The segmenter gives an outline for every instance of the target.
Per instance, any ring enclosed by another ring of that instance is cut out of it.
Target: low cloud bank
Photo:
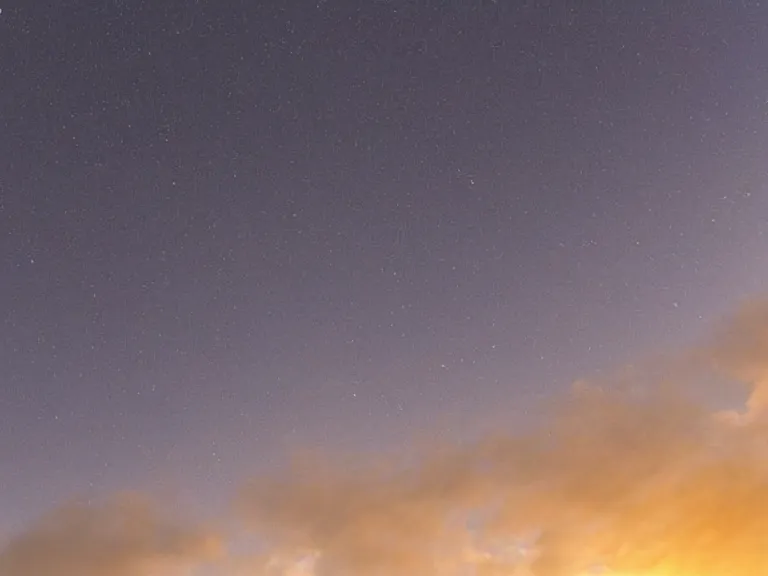
[[[221,543],[231,537],[162,516],[143,499],[118,499],[97,507],[74,506],[60,510],[9,543],[0,553],[0,576],[136,576],[193,574],[192,569],[213,561],[212,573],[224,575],[322,576],[501,575],[573,576],[602,573],[620,576],[669,576],[750,575],[768,573],[768,558],[764,541],[768,522],[768,301],[754,301],[743,307],[694,352],[680,355],[686,365],[659,378],[657,370],[635,370],[630,378],[576,386],[524,433],[490,435],[470,445],[433,447],[406,461],[383,458],[354,462],[320,458],[302,460],[281,473],[249,481],[234,498],[234,514],[243,533],[253,534],[261,544],[249,557],[227,555]],[[714,375],[744,385],[749,398],[743,411],[709,412],[697,396],[696,380]]]
[[[173,576],[187,574],[191,568],[220,555],[223,551],[219,537],[209,531],[163,516],[155,505],[140,495],[119,495],[105,502],[94,505],[75,503],[64,506],[42,519],[38,524],[9,542],[0,554],[0,576]]]

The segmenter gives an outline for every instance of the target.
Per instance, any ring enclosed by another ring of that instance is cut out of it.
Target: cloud
[[[75,504],[62,507],[41,520],[36,526],[12,540],[0,553],[0,576],[175,576],[204,561],[215,558],[221,551],[218,539],[207,531],[164,518],[148,500],[136,495],[122,495],[97,505]]]
[[[668,377],[642,381],[642,371],[634,370],[631,386],[581,384],[526,434],[496,434],[467,447],[427,450],[419,462],[338,463],[332,460],[301,462],[279,477],[257,479],[242,491],[236,507],[248,526],[271,544],[273,553],[282,558],[313,559],[312,573],[322,576],[395,576],[416,574],[457,575],[534,574],[540,576],[579,576],[601,568],[618,575],[674,576],[768,573],[764,536],[768,531],[768,435],[759,415],[767,403],[764,385],[768,371],[768,303],[752,301],[719,328],[713,339],[693,357],[752,388],[746,412],[730,414],[735,418],[715,417],[682,391],[692,387],[668,385]],[[701,374],[702,365],[686,372]]]
[[[210,560],[216,560],[215,576],[523,576],[584,576],[598,572],[622,576],[749,576],[768,573],[764,542],[768,521],[768,303],[753,300],[722,324],[704,345],[663,367],[640,365],[600,382],[580,381],[529,426],[510,425],[469,444],[431,445],[407,456],[350,460],[329,455],[298,458],[282,472],[253,479],[234,497],[234,510],[241,523],[230,539],[248,542],[245,553],[224,558],[220,539],[208,530],[164,515],[144,499],[123,496],[97,506],[75,505],[61,508],[0,550],[0,576],[187,576]],[[698,396],[710,388],[695,386],[712,375],[743,383],[750,396],[743,411],[712,413]]]

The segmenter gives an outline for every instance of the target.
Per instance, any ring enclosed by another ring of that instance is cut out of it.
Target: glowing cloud
[[[437,450],[424,454],[419,466],[375,463],[365,466],[303,464],[281,478],[257,479],[243,491],[237,507],[249,524],[282,554],[316,553],[315,572],[318,576],[441,574],[535,574],[541,576],[570,576],[602,572],[618,575],[674,576],[768,573],[768,560],[763,541],[768,529],[768,462],[765,444],[768,439],[761,417],[768,372],[768,304],[750,303],[718,331],[714,340],[691,356],[701,363],[680,373],[700,374],[707,365],[748,383],[753,389],[745,415],[733,413],[741,426],[733,426],[733,419],[714,417],[681,391],[696,385],[670,386],[667,377],[644,381],[636,369],[629,386],[609,382],[599,388],[582,383],[527,435],[495,435],[466,448]]]
[[[156,575],[173,576],[187,574],[189,569],[220,554],[222,548],[217,538],[206,531],[163,518],[147,500],[135,495],[124,495],[99,505],[75,504],[63,507],[42,520],[38,525],[9,542],[0,554],[0,576],[145,576]]]
[[[617,576],[707,576],[768,574],[768,558],[764,540],[768,530],[768,400],[768,303],[751,303],[717,331],[713,340],[686,357],[695,363],[679,373],[692,380],[679,387],[653,370],[634,370],[632,377],[597,384],[581,383],[524,433],[490,435],[471,445],[433,447],[416,458],[349,462],[331,458],[302,460],[282,473],[255,479],[244,486],[233,502],[242,530],[256,535],[261,547],[250,557],[229,556],[215,571],[224,576],[409,576],[416,574],[443,576],[583,576],[602,573]],[[11,542],[0,552],[0,576],[147,576],[180,574],[221,554],[219,540],[206,530],[163,518],[142,499],[117,499],[99,507],[74,506],[62,509]],[[696,401],[694,376],[710,371],[747,383],[752,394],[745,411],[713,414]]]

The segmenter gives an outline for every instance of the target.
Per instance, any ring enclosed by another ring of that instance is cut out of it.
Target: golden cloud
[[[768,531],[768,417],[768,302],[751,302],[717,330],[713,338],[694,353],[681,355],[695,365],[663,374],[655,368],[595,384],[581,383],[522,432],[490,434],[467,446],[448,443],[420,451],[418,458],[375,458],[368,461],[345,461],[328,457],[299,460],[283,472],[251,480],[237,495],[234,508],[243,530],[255,535],[261,546],[250,556],[230,556],[214,573],[225,576],[409,576],[416,574],[442,576],[583,576],[597,572],[617,576],[751,576],[768,573],[764,538]],[[219,539],[206,530],[164,517],[145,501],[130,498],[113,500],[99,507],[71,506],[56,512],[0,550],[0,576],[146,576],[183,574],[222,553]],[[695,379],[678,386],[677,380],[710,371],[746,383],[752,394],[743,412],[711,413],[696,395]]]
[[[417,465],[374,462],[366,466],[310,462],[296,465],[282,477],[255,480],[241,494],[237,507],[249,526],[267,540],[281,557],[313,558],[313,572],[319,576],[402,576],[414,574],[576,576],[602,570],[615,575],[679,576],[750,575],[768,573],[768,555],[764,548],[764,534],[768,533],[768,436],[758,413],[766,403],[763,383],[768,381],[768,304],[752,301],[717,331],[714,339],[694,355],[686,355],[748,383],[753,390],[745,414],[730,413],[731,419],[715,417],[686,393],[691,386],[670,386],[669,377],[648,369],[653,378],[644,382],[642,369],[617,385],[579,386],[528,434],[497,434],[467,447],[427,451]],[[679,372],[701,375],[703,365]]]
[[[103,503],[91,505],[77,503],[62,507],[41,520],[36,526],[12,540],[0,553],[0,576],[146,576],[155,575],[172,576],[185,573],[191,567],[216,557],[221,551],[221,545],[216,536],[204,530],[162,517],[155,506],[146,499],[137,495],[121,495]]]

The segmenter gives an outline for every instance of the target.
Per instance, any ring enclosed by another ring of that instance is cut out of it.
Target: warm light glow
[[[260,477],[243,486],[233,503],[234,517],[225,517],[234,534],[165,516],[157,505],[141,497],[122,497],[103,503],[65,507],[13,541],[0,553],[0,576],[149,576],[160,567],[167,574],[210,565],[212,576],[560,576],[749,576],[768,574],[765,536],[768,532],[768,395],[768,302],[742,313],[713,343],[684,357],[685,366],[671,365],[666,371],[681,385],[674,388],[648,376],[580,384],[533,427],[512,434],[506,427],[471,444],[428,446],[411,457],[350,462],[328,458],[302,458],[281,474]],[[702,366],[745,382],[753,392],[743,411],[713,414],[691,393],[682,392],[682,383],[696,383]],[[221,543],[238,539],[243,533],[259,543],[247,554],[227,550]]]

